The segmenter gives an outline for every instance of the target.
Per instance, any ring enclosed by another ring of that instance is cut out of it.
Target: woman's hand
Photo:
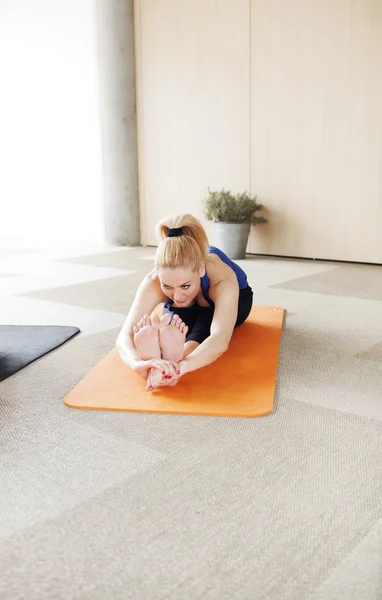
[[[174,366],[175,370],[171,376],[166,376],[161,373],[155,368],[150,369],[148,376],[148,385],[145,390],[151,391],[158,387],[172,387],[176,385],[180,379],[186,372],[184,361],[177,363],[169,361],[163,361]]]
[[[162,376],[167,378],[171,377],[175,374],[178,369],[177,363],[173,363],[160,359],[156,359],[144,360],[136,359],[129,364],[133,371],[137,373],[145,379],[147,379],[151,369],[158,370]]]
[[[151,368],[148,373],[146,390],[151,391],[159,387],[172,386],[176,385],[179,379],[180,375],[180,368],[177,362],[170,361],[160,361],[166,363],[167,371],[161,370],[156,367]]]

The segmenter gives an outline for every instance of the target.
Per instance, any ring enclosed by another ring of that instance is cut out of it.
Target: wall
[[[0,189],[1,212],[0,237],[25,238],[45,240],[71,240],[102,241],[104,236],[104,222],[102,192],[101,159],[96,71],[93,0],[1,0],[0,5],[0,162],[1,166]]]
[[[181,2],[177,0],[144,0],[135,2],[138,108],[138,131],[140,190],[141,242],[153,245],[157,243],[154,231],[155,225],[160,218],[175,212],[190,212],[200,218],[204,218],[200,199],[207,195],[207,187],[223,186],[248,190],[250,173],[250,135],[249,4],[247,0],[200,0]]]
[[[251,0],[251,187],[269,208],[271,222],[267,226],[254,229],[250,241],[250,251],[273,254],[382,263],[382,0]]]
[[[382,2],[377,0],[193,0],[135,0],[137,44],[138,112],[140,175],[141,237],[144,243],[155,244],[154,227],[156,221],[170,212],[191,212],[203,218],[201,202],[209,186],[213,189],[224,187],[237,191],[250,190],[266,207],[270,223],[253,229],[247,250],[254,253],[382,263]]]

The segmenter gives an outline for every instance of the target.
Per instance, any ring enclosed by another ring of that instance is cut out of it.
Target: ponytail
[[[207,256],[209,249],[208,239],[205,231],[199,220],[189,214],[183,214],[168,216],[161,220],[156,227],[157,238],[161,240],[156,253],[155,265],[156,269],[163,268],[190,268],[194,273],[198,270],[203,262],[207,261]]]

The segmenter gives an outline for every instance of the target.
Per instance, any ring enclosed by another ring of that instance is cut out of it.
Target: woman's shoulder
[[[156,270],[157,269],[153,269],[145,275],[141,281],[141,285],[145,288],[147,288],[147,286],[154,288],[156,287],[160,288],[160,282],[158,274]]]
[[[146,277],[147,277],[151,279],[158,279],[158,274],[156,269],[154,268],[149,272],[147,273]]]
[[[209,280],[211,285],[216,284],[223,280],[232,279],[232,282],[236,280],[235,274],[231,267],[224,262],[218,255],[213,253],[209,253],[207,257],[206,268]]]
[[[161,288],[159,277],[156,270],[154,269],[146,274],[143,279],[140,285],[137,293],[152,297],[156,304],[163,302],[167,300],[167,296],[163,292]]]
[[[152,269],[149,273],[147,273],[144,279],[145,279],[154,283],[160,286],[160,283],[158,273],[156,269]]]

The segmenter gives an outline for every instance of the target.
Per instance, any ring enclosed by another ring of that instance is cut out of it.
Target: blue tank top
[[[245,289],[248,285],[247,275],[240,266],[235,263],[222,251],[214,246],[210,246],[209,251],[211,254],[215,254],[236,273],[239,289]],[[209,295],[209,281],[207,271],[201,279],[201,281],[203,296],[212,307],[215,306]]]

